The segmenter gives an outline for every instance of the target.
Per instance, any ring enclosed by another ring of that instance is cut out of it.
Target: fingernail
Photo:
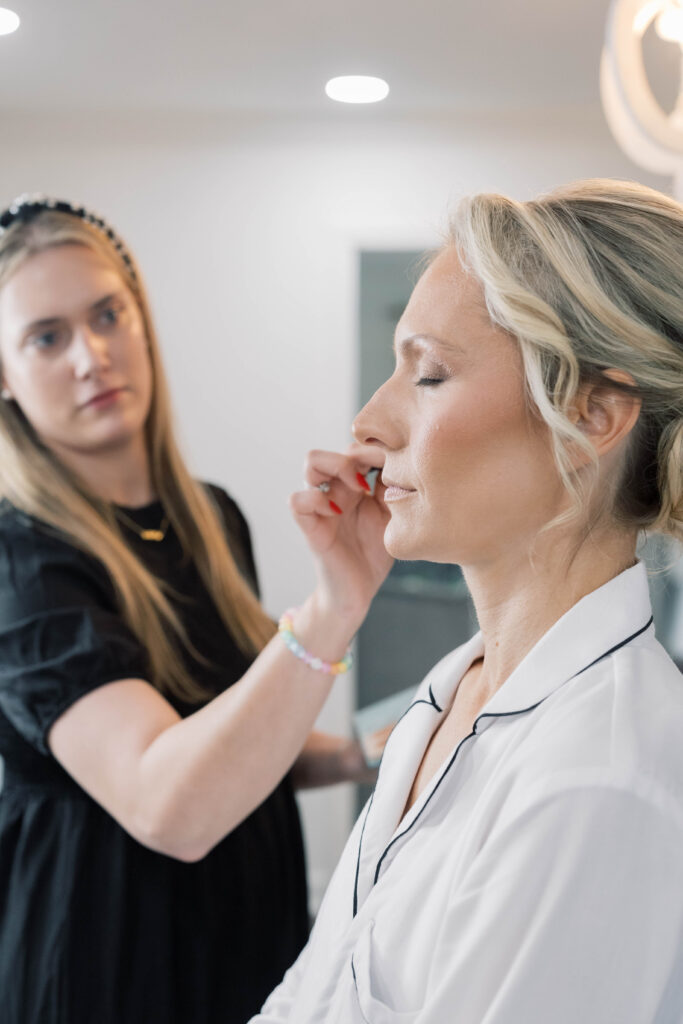
[[[329,505],[332,510],[336,513],[341,515],[342,513],[343,515],[343,511],[334,501],[330,500],[329,501]]]
[[[364,476],[359,472],[356,473],[356,478],[358,482],[366,491],[370,492],[371,488]]]

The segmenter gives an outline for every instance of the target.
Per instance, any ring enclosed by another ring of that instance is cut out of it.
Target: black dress
[[[201,861],[188,864],[152,851],[135,841],[71,779],[49,752],[45,738],[52,723],[76,699],[97,686],[119,678],[149,678],[145,652],[118,613],[112,585],[100,564],[5,503],[0,509],[0,752],[5,762],[5,782],[0,798],[0,1024],[243,1024],[256,1012],[306,942],[308,929],[302,836],[291,784],[286,777],[271,796]],[[172,529],[161,543],[146,542],[130,531],[130,543],[154,574],[168,581],[183,598],[175,603],[195,646],[215,667],[207,668],[186,660],[196,679],[217,693],[241,678],[249,663],[223,626],[193,564],[185,558]],[[211,488],[223,514],[229,543],[242,573],[257,587],[248,527],[236,505],[222,490]],[[143,527],[158,527],[163,514],[159,502],[125,513]],[[182,717],[196,709],[171,700]]]

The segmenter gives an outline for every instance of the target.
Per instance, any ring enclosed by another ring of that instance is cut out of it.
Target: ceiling
[[[0,110],[18,112],[35,110],[228,112],[245,111],[335,112],[341,109],[323,94],[324,81],[335,75],[366,73],[385,77],[393,89],[381,112],[399,114],[429,110],[597,105],[599,58],[609,0],[381,0],[193,0],[1,0],[20,15],[23,23],[15,35],[0,37]],[[661,43],[665,59],[654,61],[660,70],[667,62],[678,71],[678,48]],[[366,107],[357,116],[368,116]]]

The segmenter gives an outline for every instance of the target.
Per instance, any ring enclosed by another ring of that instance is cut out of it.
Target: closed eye
[[[447,379],[442,377],[441,378],[425,377],[421,378],[417,381],[415,386],[424,387],[434,386],[443,382]]]

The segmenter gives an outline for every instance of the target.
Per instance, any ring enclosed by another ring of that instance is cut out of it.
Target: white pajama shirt
[[[607,1024],[681,1024],[683,1020],[683,677],[655,638],[645,568],[639,563],[581,600],[546,633],[478,715],[472,733],[455,747],[406,816],[400,819],[427,744],[451,704],[461,677],[484,649],[480,633],[437,664],[420,686],[413,703],[394,729],[384,753],[375,793],[357,822],[328,889],[309,942],[252,1024]]]

